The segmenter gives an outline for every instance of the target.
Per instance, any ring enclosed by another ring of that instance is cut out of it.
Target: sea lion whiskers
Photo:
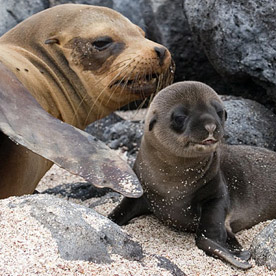
[[[123,73],[128,69],[130,64],[131,64],[131,60],[128,64],[126,64],[124,68],[117,74],[111,79],[110,83],[105,86],[98,95],[94,101],[92,106],[87,114],[85,122],[86,125],[88,120],[88,119],[94,107],[97,103],[99,99],[107,88],[111,85],[109,84],[111,83]],[[109,98],[114,94],[115,93],[112,93]],[[115,91],[117,89],[116,87]],[[98,115],[100,115],[99,113]]]
[[[112,71],[105,75],[95,83],[95,86],[97,86],[100,82],[106,78],[108,78],[110,75],[111,74],[127,65],[125,63],[116,68]],[[83,97],[82,97],[80,102],[77,107],[76,111],[74,112],[74,116],[72,120],[72,122],[77,115],[77,111],[78,113],[79,109],[85,100],[87,100],[90,96],[88,94]],[[129,58],[119,62],[110,68],[112,68],[112,69],[118,65],[129,60],[131,60],[134,58]],[[111,81],[111,82],[119,76],[119,74],[117,74]],[[94,104],[92,108],[93,108],[96,103],[98,98],[96,98],[96,102]],[[86,125],[87,121],[88,117],[87,116],[85,123]],[[103,91],[102,89],[102,91],[101,94]],[[100,94],[99,97],[101,96]],[[106,90],[106,87],[105,88]]]
[[[118,84],[118,86],[113,89],[113,90],[107,101],[107,105],[109,103],[113,95],[116,93],[117,89],[120,89],[120,93],[119,98],[123,92],[125,87],[127,86],[127,82],[130,80],[130,76],[126,79],[124,79],[128,76],[127,75],[126,73],[124,77],[122,77],[122,78]],[[120,88],[120,85],[123,81],[124,83],[124,84],[122,88]],[[118,109],[120,106],[120,102],[117,103]],[[130,95],[127,96],[130,97]],[[103,102],[103,99],[102,100]]]
[[[134,68],[132,69],[129,74],[128,73],[127,71],[126,74],[124,71],[125,67],[121,72],[120,70],[120,74],[118,76],[122,73],[125,73],[125,75],[123,76],[122,77],[118,83],[117,87],[115,87],[115,90],[114,88],[107,102],[108,104],[110,100],[114,94],[120,86],[120,84],[124,82],[124,84],[122,88],[120,89],[121,91],[122,92],[127,85],[127,83],[130,79],[130,77],[131,73],[136,69]],[[129,76],[126,80],[125,78],[128,76],[126,75],[130,75]],[[126,66],[128,66],[132,63],[130,63]]]
[[[131,61],[127,64],[125,64],[125,67],[121,70],[111,79],[110,83],[105,86],[99,94],[95,100],[87,115],[85,122],[86,123],[93,109],[93,108],[96,104],[104,91],[109,87],[110,87],[110,84],[121,75],[124,73],[126,74],[120,79],[120,80],[118,84],[121,84],[124,80],[127,75],[127,73],[125,73],[131,64],[133,60],[135,57],[131,59]],[[112,93],[109,96],[108,103],[112,97],[117,90],[118,88],[122,90],[120,91],[123,91],[125,86],[128,84],[126,82],[125,85],[123,87],[119,87],[119,85],[113,89]],[[102,117],[102,114],[98,114],[98,116]],[[101,103],[102,105],[102,103],[104,99],[102,99]],[[133,68],[131,72],[130,73],[135,69]],[[119,105],[118,103],[118,107],[120,107]]]

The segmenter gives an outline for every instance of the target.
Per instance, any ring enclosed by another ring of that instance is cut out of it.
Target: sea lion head
[[[33,70],[29,70],[33,76],[31,80],[23,80],[24,85],[29,82],[31,83],[27,88],[33,88],[35,83],[41,85],[39,78],[43,77],[39,72],[46,74],[56,81],[59,81],[58,87],[65,90],[66,95],[62,99],[69,98],[70,106],[74,105],[73,109],[86,110],[86,125],[91,122],[104,116],[134,100],[142,99],[158,91],[173,82],[174,65],[169,51],[163,46],[145,38],[145,34],[141,28],[131,22],[121,14],[109,8],[89,5],[65,4],[48,9],[34,15],[15,27],[1,38],[1,43],[15,46],[19,49],[25,49],[21,52],[38,68],[38,76],[34,76]],[[68,88],[74,90],[72,97]],[[60,100],[55,96],[55,102]],[[62,109],[63,103],[58,104]]]
[[[57,9],[57,16],[67,18],[61,20],[62,25],[56,23],[54,32],[49,32],[45,41],[48,47],[61,49],[64,54],[69,65],[81,80],[96,105],[102,104],[110,110],[114,110],[132,101],[144,98],[158,91],[171,83],[173,79],[174,65],[169,51],[163,46],[145,38],[145,33],[141,28],[131,22],[125,17],[116,11],[103,7],[80,5],[67,5],[61,9]],[[57,29],[57,24],[61,26]]]
[[[175,156],[184,157],[195,157],[209,154],[215,151],[221,142],[224,133],[223,129],[226,118],[226,113],[222,101],[213,89],[203,83],[197,82],[187,82],[176,83],[160,91],[154,99],[146,116],[145,129],[145,139],[153,146],[164,152],[169,153]]]

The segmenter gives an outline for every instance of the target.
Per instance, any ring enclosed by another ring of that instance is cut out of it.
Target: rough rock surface
[[[48,7],[47,1],[45,0],[20,0],[12,1],[0,0],[0,16],[1,20],[0,27],[0,36],[13,27],[28,17],[38,12],[43,10]]]
[[[133,165],[135,160],[136,154],[139,148],[141,140],[143,133],[143,125],[142,121],[132,121],[124,120],[119,116],[114,113],[110,115],[89,125],[86,129],[86,131],[100,140],[104,142],[112,149],[120,149],[124,154],[130,165]]]
[[[101,215],[91,209],[48,195],[33,195],[4,200],[0,204],[3,205],[8,204],[11,213],[16,213],[18,209],[23,210],[38,221],[43,227],[49,230],[53,239],[56,243],[61,257],[67,260],[81,260],[90,261],[98,263],[111,263],[110,254],[118,254],[128,259],[138,260],[142,258],[142,249],[139,244],[131,240],[129,236],[122,231],[120,227]]]
[[[266,265],[269,269],[274,270],[276,270],[276,220],[273,220],[270,224],[263,229],[253,240],[251,247],[252,256],[255,260],[258,265]]]
[[[235,0],[231,1],[225,0],[218,1],[214,0],[184,0],[184,8],[191,29],[215,69],[226,79],[228,83],[232,83],[239,92],[246,91],[251,94],[256,98],[264,102],[271,101],[276,102],[276,29],[275,13],[276,11],[275,2],[267,0]]]
[[[222,97],[224,100],[224,104],[228,114],[227,120],[225,126],[225,139],[226,143],[235,145],[236,144],[243,144],[255,146],[264,147],[272,150],[276,150],[276,117],[274,113],[260,104],[256,102],[251,100],[234,97]]]

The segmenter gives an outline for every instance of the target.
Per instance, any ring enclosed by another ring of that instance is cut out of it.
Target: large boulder
[[[184,0],[184,8],[188,21],[190,27],[198,44],[203,49],[214,68],[223,76],[227,83],[232,85],[233,89],[236,93],[247,93],[252,97],[267,104],[271,101],[276,102],[276,40],[275,1],[263,0],[235,0],[231,1],[225,0],[218,1],[212,0]]]
[[[273,112],[266,108],[262,105],[254,101],[237,97],[227,97],[223,97],[225,107],[228,113],[227,120],[225,126],[225,137],[226,143],[234,145],[241,144],[263,147],[267,148],[271,150],[276,150],[276,116]]]
[[[12,235],[16,242],[16,235],[11,231],[13,223],[18,220],[18,216],[22,216],[22,221],[24,221],[24,227],[17,225],[18,236],[24,235],[25,232],[28,233],[28,237],[29,248],[35,247],[37,242],[44,244],[48,244],[49,248],[57,246],[61,258],[68,260],[79,260],[90,261],[98,263],[111,263],[111,254],[117,254],[131,260],[140,260],[143,256],[141,246],[135,242],[116,224],[91,209],[49,195],[33,195],[27,196],[10,198],[0,201],[1,211],[5,210],[5,219],[1,222],[5,224],[5,231]],[[33,240],[32,235],[36,236],[40,231],[39,241]],[[51,237],[45,234],[43,229],[47,229]]]

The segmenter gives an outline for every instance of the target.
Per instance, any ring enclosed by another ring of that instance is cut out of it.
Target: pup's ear
[[[154,115],[150,121],[149,126],[149,131],[151,131],[152,130],[154,126],[157,121],[157,116],[155,113]]]
[[[226,110],[224,110],[224,116],[225,122],[227,120],[228,114]]]

